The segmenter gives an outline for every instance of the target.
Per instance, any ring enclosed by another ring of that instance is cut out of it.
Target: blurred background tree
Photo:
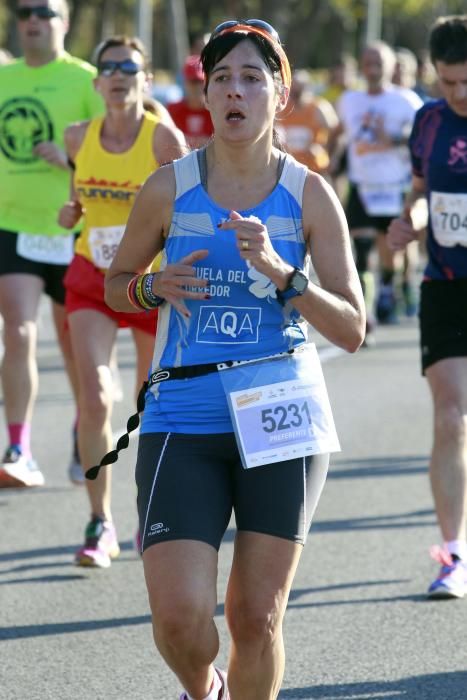
[[[177,74],[194,37],[210,31],[218,23],[229,18],[259,17],[272,23],[278,30],[293,65],[297,68],[321,69],[330,65],[343,50],[355,56],[368,36],[369,18],[375,20],[381,37],[392,45],[404,46],[417,53],[426,47],[428,30],[437,16],[467,12],[465,0],[327,0],[209,0],[72,0],[70,29],[67,41],[67,49],[76,55],[89,60],[92,56],[92,50],[103,37],[115,32],[139,34],[149,47],[154,66]],[[15,29],[14,10],[15,0],[0,0],[0,45],[19,56]]]

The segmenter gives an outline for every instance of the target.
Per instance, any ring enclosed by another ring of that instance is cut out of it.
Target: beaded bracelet
[[[165,299],[153,293],[153,281],[157,273],[150,273],[144,275],[141,289],[144,297],[146,301],[150,304],[152,308],[156,308],[160,306],[165,300]]]
[[[131,279],[127,287],[127,297],[132,306],[140,310],[151,310],[160,306],[165,300],[165,299],[154,294],[152,289],[152,285],[155,273],[149,273],[151,274],[137,275]]]

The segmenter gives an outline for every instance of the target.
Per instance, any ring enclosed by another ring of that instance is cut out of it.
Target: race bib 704
[[[461,193],[448,193],[433,191],[430,198],[430,211],[433,234],[436,241],[441,245],[447,247],[452,247],[456,245],[467,246],[467,194]]]

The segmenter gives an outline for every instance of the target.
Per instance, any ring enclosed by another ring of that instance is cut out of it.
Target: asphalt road
[[[285,623],[287,662],[281,700],[467,700],[467,601],[426,602],[425,590],[438,569],[428,556],[429,545],[440,542],[426,473],[431,437],[431,409],[427,386],[419,372],[416,321],[406,321],[399,326],[377,329],[377,346],[351,356],[334,352],[317,340],[343,451],[333,456],[330,473],[292,591]],[[73,567],[73,553],[80,544],[89,512],[83,490],[68,483],[66,470],[70,451],[70,434],[74,408],[45,310],[40,341],[40,391],[33,429],[33,448],[47,479],[44,488],[28,491],[0,491],[0,698],[7,700],[175,700],[182,691],[177,681],[160,660],[154,649],[141,563],[132,546],[136,522],[134,476],[135,440],[114,467],[114,513],[123,552],[109,570],[89,570]],[[223,612],[224,593],[232,554],[233,529],[229,529],[221,550],[217,618],[221,639],[220,666],[226,666],[228,639]],[[134,362],[129,334],[121,333],[118,354],[125,395],[132,396]],[[117,434],[132,411],[129,400],[116,404],[113,423]]]

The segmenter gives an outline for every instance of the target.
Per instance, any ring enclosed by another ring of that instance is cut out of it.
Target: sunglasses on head
[[[247,32],[249,27],[251,27],[251,33],[259,35],[267,39],[274,49],[280,60],[280,70],[283,84],[286,88],[290,88],[291,82],[291,71],[288,59],[281,44],[280,38],[276,30],[268,23],[262,20],[254,19],[246,20],[232,20],[226,21],[218,25],[213,31],[210,37],[210,41],[222,35],[236,32],[238,27],[238,32]]]
[[[112,76],[117,70],[126,75],[134,75],[143,70],[142,66],[129,59],[121,61],[103,61],[98,64],[98,74],[107,77]]]
[[[254,28],[262,30],[271,36],[276,43],[281,44],[279,35],[272,25],[262,20],[256,19],[249,19],[247,20],[228,20],[218,25],[211,33],[211,40],[222,34],[225,31],[237,26],[250,26]]]
[[[33,7],[20,7],[16,9],[16,17],[20,20],[27,20],[33,15],[42,20],[49,20],[60,16],[60,14],[47,6],[37,6]]]

